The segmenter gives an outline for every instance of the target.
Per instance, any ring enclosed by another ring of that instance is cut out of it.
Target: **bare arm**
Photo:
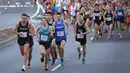
[[[37,39],[39,36],[38,37],[39,33],[40,27],[38,27],[35,32]]]
[[[68,35],[68,30],[69,26],[67,22],[65,21],[64,20],[66,27],[66,31]]]
[[[33,25],[31,24],[29,24],[30,28],[29,32],[30,30],[30,35],[33,36],[35,36],[35,29]]]
[[[18,24],[16,24],[15,27],[14,27],[12,32],[16,34],[18,34],[17,30],[18,28]]]

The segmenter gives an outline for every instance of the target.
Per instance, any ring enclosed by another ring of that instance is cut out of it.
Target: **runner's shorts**
[[[55,41],[56,43],[56,45],[61,45],[61,42],[64,41],[66,42],[66,39],[64,39],[60,41]]]
[[[40,40],[39,45],[41,45],[45,47],[45,49],[49,49],[51,46],[50,41],[46,42],[41,42]]]
[[[26,44],[30,44],[30,40],[27,38],[18,38],[17,43],[18,41],[19,46],[24,46]]]
[[[77,39],[75,40],[81,44],[79,45],[86,45],[87,41],[86,39]]]
[[[117,21],[121,22],[119,23],[124,23],[125,21],[126,20],[122,17],[123,18],[117,18]]]

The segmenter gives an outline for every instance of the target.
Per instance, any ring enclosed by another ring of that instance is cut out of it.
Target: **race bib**
[[[57,36],[64,36],[64,32],[62,31],[58,31],[57,34]]]
[[[100,13],[95,13],[95,16],[100,16]]]
[[[107,21],[111,21],[112,19],[113,18],[109,17],[108,16]]]
[[[118,12],[119,17],[120,16],[123,16],[122,12]]]
[[[27,37],[27,32],[20,32],[20,37],[24,37],[23,38]]]
[[[85,37],[81,34],[77,34],[77,38],[79,39],[83,39]]]
[[[89,11],[85,12],[86,15],[90,14],[89,13]]]
[[[48,40],[48,36],[42,35],[41,36],[41,40],[46,41]]]

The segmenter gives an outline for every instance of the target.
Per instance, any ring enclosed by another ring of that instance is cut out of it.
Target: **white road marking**
[[[7,8],[6,6],[5,11]]]
[[[20,5],[20,7],[24,7],[24,5]]]
[[[6,5],[0,5],[0,7],[9,7]]]
[[[8,4],[10,4],[10,1],[8,1]]]
[[[7,8],[6,6],[0,13],[0,14],[6,10]]]
[[[31,2],[26,2],[26,4],[31,5]]]
[[[17,5],[18,5],[22,4],[19,2],[14,3]]]
[[[37,1],[39,0],[36,1],[37,6],[37,10],[35,14],[32,16],[30,17],[32,18],[36,17],[40,11],[41,8],[42,11],[44,15],[45,11],[41,4]]]
[[[34,7],[31,5],[0,5],[0,7],[4,8],[2,7],[6,8],[5,7],[9,8],[22,7]]]
[[[38,0],[36,2],[37,6],[37,10],[35,14],[30,17],[31,18],[35,18],[33,17],[37,16],[40,11],[40,6]]]
[[[16,5],[16,7],[20,7],[20,5]]]
[[[16,5],[11,5],[8,7],[16,7]]]
[[[61,64],[58,65],[51,70],[51,71],[55,71],[56,70],[60,67],[61,67]]]

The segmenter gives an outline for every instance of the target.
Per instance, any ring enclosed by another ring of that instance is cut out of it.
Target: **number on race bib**
[[[118,15],[121,16],[123,15],[122,12],[118,12]]]
[[[41,36],[41,40],[46,41],[48,40],[48,36],[42,35]]]
[[[64,32],[63,31],[59,31],[58,33],[57,31],[57,36],[64,36]]]
[[[27,37],[27,32],[20,32],[20,37],[24,37],[23,38]]]
[[[108,16],[107,21],[111,21],[112,19],[113,18],[109,17]]]
[[[85,37],[81,34],[77,34],[77,38],[79,39],[83,39]]]
[[[95,13],[95,16],[100,16],[100,13]]]

